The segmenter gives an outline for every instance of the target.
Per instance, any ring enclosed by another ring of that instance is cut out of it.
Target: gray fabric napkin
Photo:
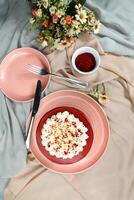
[[[99,34],[97,35],[100,41],[103,48],[106,52],[110,52],[114,54],[127,56],[132,57],[134,58],[134,1],[132,0],[87,0],[87,7],[89,7],[96,11],[96,13],[100,16],[100,20],[102,24]]]
[[[0,198],[1,200],[4,196],[2,195],[4,188],[8,181],[8,178],[1,178],[2,177],[10,177],[15,175],[25,166],[26,162],[26,149],[24,143],[23,135],[25,131],[25,123],[29,113],[30,109],[30,103],[23,104],[19,103],[15,103],[6,98],[0,90]],[[9,0],[0,0],[0,60],[2,60],[7,53],[11,50],[21,46],[21,34],[25,26],[28,21],[28,17],[30,16],[30,10],[26,2],[27,1]]]
[[[29,113],[30,109],[30,103],[15,103],[6,98],[0,90],[0,177],[10,177],[15,175],[25,166],[26,162],[26,150],[24,142],[23,135],[25,132],[25,123]],[[0,53],[0,59],[2,60],[7,53],[11,50],[22,46],[21,42],[21,34],[28,21],[30,14],[30,10],[26,1],[8,0],[7,1],[1,0],[0,3],[0,46],[1,44]]]

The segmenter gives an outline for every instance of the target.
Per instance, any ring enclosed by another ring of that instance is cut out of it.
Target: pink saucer
[[[107,118],[105,113],[99,104],[94,100],[90,97],[80,92],[75,91],[71,90],[65,90],[61,91],[58,91],[50,94],[42,99],[41,102],[39,110],[35,118],[30,143],[30,148],[33,153],[37,159],[41,162],[42,165],[56,172],[65,173],[76,173],[81,172],[87,169],[93,165],[102,155],[104,151],[106,148],[109,136],[109,126]],[[62,106],[64,107],[65,106],[75,108],[81,111],[89,122],[92,128],[93,132],[93,141],[91,147],[86,155],[81,159],[76,162],[71,163],[67,164],[59,163],[49,159],[49,158],[45,156],[38,144],[37,139],[37,129],[40,122],[43,116],[48,112],[54,109]]]
[[[44,91],[49,82],[50,78],[50,76],[43,77],[33,74],[26,69],[27,64],[34,64],[43,67],[47,68],[50,73],[51,69],[48,61],[46,57],[40,52],[39,51],[32,48],[19,48],[10,52],[3,60],[0,65],[0,88],[5,95],[9,98],[16,101],[29,101],[33,99],[35,91],[37,80],[41,80],[43,89]]]

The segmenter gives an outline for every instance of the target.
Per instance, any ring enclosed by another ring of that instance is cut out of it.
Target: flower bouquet
[[[100,25],[99,21],[95,15],[94,12],[84,7],[85,0],[74,0],[70,1],[58,0],[36,0],[32,1],[32,17],[30,20],[31,28],[38,30],[38,37],[37,39],[40,44],[44,47],[49,46],[54,49],[63,49],[63,48],[71,46],[78,37],[81,32],[97,33],[99,29]]]

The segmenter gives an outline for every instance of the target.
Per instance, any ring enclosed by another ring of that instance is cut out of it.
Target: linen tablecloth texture
[[[47,199],[51,200],[72,199],[80,199],[87,200],[91,199],[96,200],[134,200],[134,174],[133,176],[134,162],[133,156],[134,148],[134,132],[133,128],[134,120],[134,112],[133,108],[134,102],[134,60],[125,57],[108,54],[104,52],[99,43],[95,38],[85,34],[83,34],[75,44],[67,50],[61,51],[55,51],[47,55],[47,56],[54,72],[65,68],[63,67],[65,66],[69,67],[71,56],[75,49],[82,46],[90,46],[95,48],[101,54],[101,67],[94,75],[86,77],[86,79],[90,84],[99,82],[105,82],[109,94],[110,100],[104,107],[108,117],[110,125],[110,137],[107,149],[102,157],[95,165],[85,172],[75,175],[62,175],[54,173],[41,166],[31,153],[29,153],[29,158],[27,167],[16,177],[11,179],[5,191],[5,200],[23,200],[27,199],[32,200],[39,198],[41,200]],[[52,82],[51,87],[52,91],[63,89],[67,89],[67,87],[58,83]]]

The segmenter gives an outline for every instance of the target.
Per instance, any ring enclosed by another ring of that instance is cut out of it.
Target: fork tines
[[[40,67],[35,65],[29,64],[28,64],[26,68],[27,70],[35,74],[39,75],[43,74],[41,73],[43,69]]]

